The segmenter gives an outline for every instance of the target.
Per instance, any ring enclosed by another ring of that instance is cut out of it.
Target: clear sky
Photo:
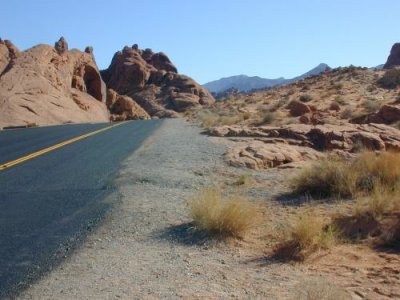
[[[169,56],[180,72],[189,75],[201,83],[233,75],[243,74],[270,78],[283,77],[290,78],[305,72],[322,62],[334,67],[347,65],[374,66],[385,62],[393,43],[400,42],[400,0],[184,0],[130,0],[70,0],[66,1],[30,0],[8,0],[1,3],[0,38],[11,40],[22,50],[39,43],[53,44],[61,36],[65,36],[70,48],[84,49],[88,45],[93,46],[96,59],[100,69],[107,68],[114,53],[126,45],[139,44],[139,48],[151,48],[155,51],[163,51]]]

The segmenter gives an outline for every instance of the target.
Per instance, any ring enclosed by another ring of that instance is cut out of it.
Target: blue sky
[[[201,83],[228,76],[242,74],[274,78],[282,76],[289,78],[305,72],[323,61],[333,67],[348,65],[374,66],[385,62],[393,43],[400,42],[400,1],[396,0],[252,0],[155,0],[151,1],[119,0],[108,1],[76,0],[63,1],[25,0],[12,0],[1,3],[0,38],[12,40],[21,50],[39,43],[53,44],[61,35],[65,36],[71,48],[83,49],[89,45],[93,46],[99,68],[107,68],[114,53],[126,45],[137,44],[141,47],[165,52],[177,66],[179,71],[192,77]]]

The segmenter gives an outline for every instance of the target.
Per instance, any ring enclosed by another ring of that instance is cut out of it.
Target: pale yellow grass
[[[321,249],[328,249],[337,243],[339,234],[332,224],[327,224],[325,220],[314,212],[310,211],[299,217],[295,223],[286,227],[281,234],[281,241],[275,250],[275,256],[280,258],[302,260],[310,254]]]
[[[248,231],[258,223],[259,219],[259,214],[258,207],[242,197],[237,196],[229,197],[224,197],[220,189],[216,188],[210,188],[198,192],[189,203],[190,214],[196,227],[200,230],[206,232],[211,235],[217,235],[223,237],[229,237],[243,238]]]

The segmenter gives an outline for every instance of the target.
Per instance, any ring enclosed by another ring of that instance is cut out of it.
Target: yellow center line
[[[101,129],[94,131],[88,133],[62,142],[55,145],[51,146],[30,154],[4,164],[0,165],[0,170],[3,170],[10,167],[21,163],[39,156],[49,152],[60,148],[78,141],[94,135],[105,131],[121,125],[126,123],[127,122],[123,122],[108,126]]]

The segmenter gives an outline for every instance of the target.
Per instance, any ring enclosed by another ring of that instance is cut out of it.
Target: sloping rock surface
[[[277,127],[269,126],[254,127],[232,126],[223,126],[210,129],[209,133],[214,136],[225,137],[249,137],[254,139],[244,144],[239,143],[227,153],[227,159],[232,165],[241,166],[245,166],[256,169],[273,167],[288,163],[301,161],[316,158],[320,156],[322,152],[332,151],[345,156],[363,149],[381,151],[385,150],[396,151],[400,151],[400,131],[387,125],[370,123],[372,124],[318,125],[295,124]]]
[[[75,49],[69,50],[66,42],[62,37],[53,47],[46,45],[39,45],[22,52],[18,51],[10,42],[0,41],[0,127],[31,124],[44,125],[72,122],[103,122],[109,120],[109,113],[106,106],[106,87],[91,53],[86,53]]]

